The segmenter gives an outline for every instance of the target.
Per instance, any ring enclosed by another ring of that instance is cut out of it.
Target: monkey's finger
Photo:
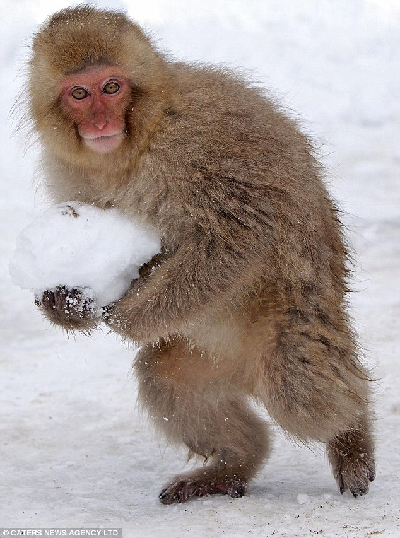
[[[35,302],[36,306],[43,307],[47,309],[55,309],[56,303],[56,299],[54,291],[50,290],[45,290],[47,291],[44,291],[41,298],[37,297],[35,297]]]

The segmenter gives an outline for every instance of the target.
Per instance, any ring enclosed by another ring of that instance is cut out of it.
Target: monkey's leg
[[[189,473],[177,476],[160,494],[160,499],[164,504],[181,503],[191,498],[218,493],[226,494],[232,497],[241,497],[245,492],[247,483],[255,474],[268,454],[268,444],[267,427],[248,406],[243,393],[227,380],[218,377],[218,366],[214,366],[210,358],[195,349],[189,349],[186,343],[179,339],[172,343],[163,343],[158,347],[147,346],[140,352],[135,366],[140,381],[139,398],[158,427],[172,441],[186,444],[191,452],[201,456],[208,465]]]
[[[278,334],[276,347],[271,356],[263,358],[256,394],[265,404],[270,414],[286,431],[306,441],[315,440],[326,443],[329,460],[341,492],[348,490],[356,496],[365,494],[368,490],[370,481],[374,480],[374,445],[368,408],[369,396],[369,384],[368,375],[356,358],[350,334],[341,325],[340,330],[335,330],[333,323],[328,326],[315,320],[313,324],[304,322],[304,317],[297,325],[288,323],[284,330]]]

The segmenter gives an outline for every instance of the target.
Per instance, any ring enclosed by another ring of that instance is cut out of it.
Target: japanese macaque
[[[340,491],[363,496],[374,478],[373,436],[371,432],[370,375],[357,356],[358,352],[346,312],[347,256],[337,211],[322,182],[323,173],[307,137],[259,88],[224,68],[178,63],[160,53],[137,25],[121,13],[84,6],[66,9],[52,16],[35,36],[30,64],[29,94],[32,123],[40,138],[47,184],[55,203],[73,199],[103,208],[114,207],[161,232],[163,251],[146,265],[123,298],[103,308],[103,318],[95,320],[86,304],[65,308],[70,293],[76,302],[77,292],[63,287],[45,293],[38,305],[50,319],[65,328],[87,331],[103,322],[125,338],[142,345],[133,365],[139,380],[139,400],[170,441],[182,443],[207,462],[199,469],[172,479],[159,496],[165,505],[215,493],[240,497],[270,453],[268,425],[254,411],[251,400],[264,404],[272,420],[298,439],[324,443]]]

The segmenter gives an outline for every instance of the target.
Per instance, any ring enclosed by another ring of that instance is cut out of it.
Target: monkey
[[[163,251],[146,264],[123,297],[102,309],[101,317],[95,317],[89,300],[63,286],[46,292],[36,300],[45,316],[68,331],[90,332],[102,324],[140,347],[133,366],[139,382],[138,399],[168,441],[186,446],[190,454],[204,459],[204,466],[173,478],[163,488],[158,498],[166,505],[212,494],[242,497],[271,452],[269,423],[256,413],[253,403],[264,405],[272,421],[301,443],[322,442],[341,493],[366,494],[375,476],[371,374],[360,358],[359,346],[348,315],[349,251],[337,207],[325,186],[325,172],[311,140],[270,94],[241,75],[224,67],[180,62],[161,52],[139,26],[123,13],[82,5],[57,12],[41,25],[33,40],[27,89],[31,122],[42,147],[42,168],[49,194],[55,202],[74,200],[104,208],[114,207],[160,231]]]

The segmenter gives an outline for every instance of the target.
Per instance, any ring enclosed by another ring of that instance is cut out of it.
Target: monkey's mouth
[[[99,153],[107,153],[117,148],[122,142],[124,138],[124,134],[120,132],[110,135],[99,136],[93,137],[83,137],[83,141],[87,147]]]

